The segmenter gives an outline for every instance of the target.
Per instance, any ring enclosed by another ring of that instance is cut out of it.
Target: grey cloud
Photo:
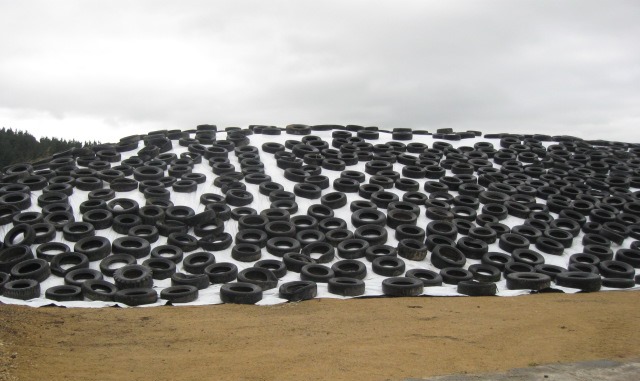
[[[640,140],[637,126],[640,119],[640,52],[638,45],[640,7],[636,1],[580,1],[468,1],[458,2],[308,1],[134,2],[0,2],[0,33],[13,38],[0,40],[0,109],[21,111],[10,115],[44,114],[59,119],[82,117],[126,134],[138,126],[165,126],[169,128],[189,128],[204,121],[226,125],[308,123],[354,123],[392,127],[478,129],[488,132],[503,131],[561,133],[622,140]],[[1,121],[4,126],[21,126],[21,118]],[[77,132],[71,128],[60,133],[72,136]]]

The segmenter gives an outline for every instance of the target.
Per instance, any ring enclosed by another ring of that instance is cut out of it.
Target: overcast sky
[[[34,135],[112,141],[126,135],[157,129],[188,129],[205,122],[230,127],[252,124],[326,123],[376,125],[386,129],[392,127],[475,129],[485,132],[510,132],[571,134],[583,137],[640,142],[640,1],[370,1],[271,1],[21,1],[0,0],[0,125],[26,130]]]

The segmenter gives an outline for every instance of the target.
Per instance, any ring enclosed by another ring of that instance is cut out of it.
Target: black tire
[[[412,212],[402,209],[390,209],[387,213],[387,224],[390,228],[395,229],[401,225],[415,225],[418,219],[418,215]]]
[[[133,256],[136,258],[142,258],[149,255],[151,249],[150,244],[147,240],[143,238],[130,236],[116,238],[112,243],[112,252],[115,254],[128,254]]]
[[[312,281],[293,281],[282,284],[279,289],[279,297],[287,300],[291,302],[296,302],[300,301],[314,299],[317,295],[317,284]]]
[[[265,268],[250,267],[239,272],[237,277],[238,281],[244,283],[251,283],[257,285],[264,291],[277,287],[278,279],[273,272]]]
[[[449,267],[458,267],[460,268],[464,266],[466,262],[466,258],[462,252],[454,246],[446,245],[437,245],[434,249],[431,255],[431,262],[436,268],[441,269]]]
[[[597,245],[585,245],[583,249],[583,253],[594,255],[600,259],[600,261],[611,260],[615,257],[612,249],[608,247]]]
[[[164,221],[165,215],[164,209],[159,206],[153,205],[147,205],[139,209],[138,213],[142,220],[143,224],[154,226],[158,222]]]
[[[100,262],[99,266],[100,270],[103,274],[107,276],[112,277],[117,270],[117,268],[111,268],[111,265],[118,263],[122,263],[125,265],[129,265],[136,264],[136,258],[129,254],[114,254],[106,257]]]
[[[62,229],[63,233],[63,238],[68,241],[76,242],[83,238],[95,235],[95,229],[91,223],[79,221],[76,221],[65,224]]]
[[[600,234],[611,241],[621,245],[625,239],[628,235],[628,229],[626,225],[613,221],[603,222]]]
[[[573,235],[569,231],[555,228],[551,228],[543,231],[543,236],[548,238],[554,240],[559,243],[565,248],[570,248],[573,243]]]
[[[230,189],[226,194],[225,200],[228,205],[239,207],[248,205],[252,203],[254,198],[252,193],[242,189]]]
[[[224,303],[243,304],[254,304],[262,300],[263,292],[259,286],[251,283],[236,282],[222,285],[220,289],[220,298]]]
[[[366,250],[369,246],[368,242],[364,240],[355,238],[346,239],[339,243],[337,246],[338,255],[342,258],[347,259],[355,259],[364,257]]]
[[[136,180],[127,178],[118,178],[111,181],[110,186],[111,189],[118,192],[126,192],[136,190],[138,187],[138,183]],[[101,183],[94,185],[94,189],[99,189],[103,186]],[[92,188],[87,190],[93,190]]]
[[[50,242],[54,240],[56,235],[56,231],[54,225],[47,223],[43,222],[32,225],[35,232],[34,244],[40,244]]]
[[[640,250],[628,249],[625,248],[617,250],[615,257],[616,261],[624,262],[630,265],[635,268],[640,268]]]
[[[10,279],[10,274],[4,272],[0,272],[0,294],[1,296],[4,290],[4,286]]]
[[[366,224],[368,225],[363,225],[355,229],[354,234],[355,239],[361,239],[365,241],[370,245],[377,245],[386,244],[388,237],[388,235],[386,227],[378,225]],[[328,235],[340,229],[335,229],[337,230],[330,231],[326,233]],[[327,240],[331,242],[328,236]]]
[[[43,259],[28,259],[17,264],[11,269],[10,274],[12,279],[32,279],[41,282],[45,280],[51,275],[49,263]]]
[[[441,235],[435,234],[431,234],[433,235],[428,235],[424,242],[424,243],[429,251],[433,251],[436,247],[436,246],[440,245],[455,246],[455,241],[448,237]]]
[[[236,265],[232,263],[228,262],[221,262],[208,265],[204,270],[203,274],[207,277],[209,283],[214,284],[219,284],[228,283],[233,281],[237,279],[238,275],[238,269]]]
[[[307,255],[299,253],[294,252],[290,252],[283,255],[283,261],[288,271],[291,271],[299,273],[304,266],[308,264],[313,264],[317,262],[314,259]]]
[[[80,269],[84,269],[89,267],[89,258],[84,254],[71,251],[66,253],[61,253],[54,256],[48,266],[51,268],[51,273],[60,277],[64,277],[69,271]],[[71,267],[63,268],[62,265],[72,265]]]
[[[177,264],[183,260],[183,251],[179,247],[172,245],[160,245],[154,247],[151,251],[151,258],[164,258],[169,260]]]
[[[7,247],[12,247],[22,245],[28,246],[34,243],[35,237],[35,231],[32,225],[24,224],[18,224],[11,229],[6,233],[3,241],[6,248]],[[16,241],[16,238],[22,234],[22,239]]]
[[[300,272],[300,279],[303,280],[313,281],[317,283],[327,283],[329,279],[335,277],[333,270],[326,266],[319,264],[308,264],[303,266]]]
[[[124,266],[116,270],[113,276],[115,284],[119,290],[126,289],[151,288],[153,285],[153,281],[152,270],[146,266],[133,264]]]
[[[188,285],[196,287],[199,290],[206,289],[210,284],[209,279],[206,274],[187,274],[177,272],[179,273],[174,273],[171,277],[171,282],[172,286]]]
[[[18,211],[28,209],[32,205],[31,200],[31,194],[27,193],[17,192],[10,192],[0,196],[0,205],[8,210],[14,214]],[[7,222],[8,222],[12,219],[10,217]]]
[[[438,273],[427,269],[411,269],[406,272],[405,276],[411,278],[419,279],[423,282],[423,286],[426,287],[442,286],[443,282],[442,276]]]
[[[599,266],[600,274],[605,278],[622,278],[633,279],[635,275],[635,271],[633,267],[627,263],[613,260],[608,260],[600,262]]]
[[[106,202],[107,201],[95,199],[97,200],[89,200],[85,201],[80,204],[79,209],[80,213],[84,215],[87,211],[98,209],[101,209],[106,210]]]
[[[168,235],[167,244],[176,246],[180,248],[185,252],[189,252],[193,251],[197,249],[199,245],[199,241],[196,237],[186,233],[175,232]]]
[[[537,249],[544,253],[555,255],[562,255],[564,250],[564,246],[560,243],[554,240],[544,236],[542,236],[536,241],[535,246]]]
[[[59,253],[65,253],[70,252],[69,246],[61,242],[47,242],[49,243],[44,243],[40,245],[36,248],[36,257],[45,260],[49,262],[53,259],[53,257]]]
[[[504,270],[506,264],[514,262],[513,257],[505,253],[497,252],[489,252],[483,256],[480,263],[493,266],[497,268],[501,271],[505,271]]]
[[[326,242],[314,242],[304,247],[301,251],[301,253],[313,258],[313,254],[314,255],[318,254],[318,258],[314,258],[317,264],[329,263],[334,260],[335,254],[335,248],[330,244]]]
[[[575,262],[569,264],[568,269],[570,271],[576,271],[587,272],[599,275],[600,274],[599,270],[597,266],[585,263]]]
[[[534,227],[527,225],[516,225],[511,230],[512,233],[518,234],[528,239],[530,242],[535,244],[538,238],[542,237],[542,232],[538,229]]]
[[[460,281],[457,285],[457,292],[464,295],[473,296],[494,296],[497,292],[497,287],[495,283],[489,282],[483,282],[472,280],[467,281]]]
[[[462,268],[456,267],[449,267],[441,269],[440,274],[443,280],[443,283],[456,285],[462,281],[469,281],[473,280],[473,274],[468,270]]]
[[[481,240],[469,237],[463,237],[458,240],[456,246],[467,258],[474,259],[481,259],[483,255],[488,252],[488,244]]]
[[[517,249],[512,252],[512,257],[515,262],[525,263],[534,266],[544,264],[545,260],[544,256],[533,250],[527,249]]]
[[[610,288],[622,289],[635,287],[636,283],[634,279],[622,278],[602,278],[602,286]]]
[[[257,211],[255,209],[248,207],[239,207],[231,210],[230,214],[232,219],[236,221],[237,221],[242,217],[246,215],[257,215]]]
[[[551,284],[551,279],[548,275],[532,272],[513,272],[515,273],[510,273],[505,276],[507,288],[510,290],[524,289],[525,290],[533,290],[538,291],[544,289],[549,288]]]
[[[12,247],[8,248],[4,248],[0,253],[0,271],[3,272],[9,273],[14,266],[19,263],[29,259],[33,259],[34,257],[30,246],[22,245]]]
[[[238,221],[238,230],[253,229],[264,231],[265,226],[269,222],[267,218],[263,216],[259,215],[247,215],[241,217]]]
[[[329,279],[328,284],[328,291],[333,294],[344,296],[357,296],[365,294],[365,282],[362,280],[349,277],[337,277]]]
[[[267,252],[276,256],[277,257],[282,257],[285,253],[294,252],[299,252],[301,248],[300,242],[297,239],[289,237],[275,237],[269,238],[266,242]],[[261,233],[266,236],[263,231],[259,233]],[[236,243],[238,240],[236,235],[236,237]],[[247,230],[242,231],[246,232]]]
[[[280,237],[295,237],[296,232],[296,228],[291,222],[287,221],[270,221],[265,225],[264,230],[269,238]]]
[[[71,285],[60,285],[51,287],[45,291],[45,298],[60,302],[75,301],[80,301],[84,299],[81,288],[77,286]]]
[[[113,223],[113,215],[108,211],[104,209],[93,209],[89,210],[83,214],[82,219],[85,222],[91,223],[94,227],[95,231],[96,230],[106,229],[111,227]]]
[[[326,235],[321,231],[317,229],[306,229],[304,230],[297,230],[296,234],[295,239],[300,243],[301,247],[312,243],[326,240]],[[352,246],[349,251],[357,251],[358,249],[357,244]]]
[[[155,226],[149,225],[139,225],[130,229],[127,233],[127,235],[141,238],[145,239],[150,243],[154,243],[158,240],[159,236],[159,231]]]
[[[386,226],[386,215],[382,212],[375,209],[369,208],[361,209],[354,212],[351,217],[351,221],[353,226],[357,228],[364,225],[371,225]]]
[[[511,273],[522,273],[529,272],[533,273],[536,272],[533,266],[530,265],[526,263],[516,262],[510,262],[506,264],[505,263],[504,269],[503,271],[505,276]]]
[[[344,192],[331,192],[326,194],[321,197],[321,204],[336,209],[340,208],[346,205],[347,201],[347,198]],[[327,184],[328,186],[328,179]]]
[[[194,226],[194,234],[199,237],[203,237],[221,234],[224,230],[225,226],[223,221],[219,219],[214,219],[210,220],[206,220],[199,223]],[[210,212],[215,215],[215,212],[211,211],[206,212]],[[198,217],[201,213],[193,217]]]
[[[81,287],[84,296],[88,299],[96,301],[101,301],[110,302],[114,301],[114,297],[117,290],[116,286],[108,281],[102,280],[88,280],[82,283]]]
[[[367,269],[365,265],[361,262],[357,260],[351,260],[347,259],[336,262],[332,265],[331,269],[333,270],[335,277],[360,279],[361,280],[365,278],[367,274]]]
[[[103,274],[97,270],[92,269],[88,268],[80,268],[82,269],[77,269],[67,272],[64,278],[65,284],[70,285],[76,286],[80,287],[82,283],[88,280],[103,280]]]
[[[160,280],[166,279],[171,277],[176,271],[176,264],[169,259],[165,258],[149,258],[143,262],[143,266],[149,267],[152,271],[152,275],[153,279]]]
[[[167,300],[172,303],[188,303],[194,301],[198,298],[198,288],[194,286],[188,285],[180,285],[168,287],[162,290],[160,294],[160,298]]]
[[[197,252],[189,255],[185,257],[182,264],[183,266],[183,270],[192,274],[203,274],[206,267],[212,264],[216,263],[216,258],[212,253],[206,252]]]
[[[417,296],[423,294],[424,286],[422,280],[416,278],[402,277],[393,277],[382,280],[382,290],[384,295],[391,296],[397,296],[401,297],[410,296]]]
[[[338,246],[338,244],[345,240],[352,239],[354,238],[354,233],[347,229],[334,229],[324,233],[326,242],[327,242],[334,246]],[[365,240],[369,244],[371,245],[371,240]],[[362,227],[355,230],[362,229]]]
[[[267,269],[274,273],[275,276],[279,279],[283,277],[287,274],[287,268],[283,261],[268,259],[266,260],[262,260],[255,263],[254,267]]]
[[[304,230],[317,230],[318,226],[318,221],[314,218],[310,216],[304,215],[300,215],[291,217],[290,222],[293,223],[296,228],[296,233]]]
[[[365,252],[365,256],[367,260],[371,262],[379,257],[388,256],[397,256],[397,249],[391,246],[387,245],[376,245],[372,246],[369,246]]]
[[[404,261],[400,258],[391,256],[384,256],[376,258],[372,261],[372,269],[374,273],[380,275],[389,277],[398,276],[402,275],[405,271],[406,266]]]
[[[427,226],[426,233],[428,237],[434,235],[446,237],[454,241],[457,237],[458,233],[456,226],[452,223],[448,221],[437,220],[435,221],[431,221]]]
[[[611,246],[611,241],[608,239],[604,237],[599,234],[593,233],[588,233],[583,236],[582,243],[584,245],[597,245],[609,247]]]
[[[116,292],[114,296],[114,302],[121,303],[130,306],[136,306],[150,304],[157,302],[158,296],[157,292],[151,288],[128,288],[126,289],[122,289]]]
[[[209,251],[221,251],[226,249],[231,246],[233,240],[229,233],[224,232],[219,235],[203,237],[203,238],[199,240],[199,246],[203,249]]]
[[[396,228],[395,237],[399,241],[406,239],[412,239],[417,240],[421,242],[424,242],[426,238],[426,232],[420,227],[414,225],[402,224]]]
[[[469,266],[468,270],[473,274],[473,278],[477,281],[482,282],[498,282],[501,278],[501,271],[496,267],[491,265],[485,264],[474,264]]]
[[[406,259],[416,261],[420,261],[425,259],[427,255],[428,251],[427,246],[421,241],[413,239],[402,239],[399,243],[397,249],[397,255]]]
[[[518,234],[512,233],[507,233],[502,235],[501,235],[498,241],[498,244],[500,248],[510,253],[517,249],[527,249],[530,244],[529,240],[522,236]]]
[[[57,212],[53,212],[45,216],[43,223],[44,222],[48,223],[54,226],[57,231],[61,230],[67,224],[75,221],[74,215],[70,212],[58,211]]]
[[[107,238],[99,236],[94,236],[90,237],[87,237],[80,240],[74,245],[74,251],[79,252],[85,254],[90,261],[95,261],[103,259],[111,253],[111,242]]]
[[[188,230],[188,226],[184,223],[180,221],[174,220],[166,220],[161,222],[155,223],[160,236],[168,237],[172,233],[186,233]]]
[[[251,244],[242,243],[235,245],[232,249],[231,254],[232,258],[238,261],[243,262],[253,262],[259,260],[261,257],[261,250],[259,246]]]
[[[10,298],[22,300],[28,300],[40,297],[40,283],[35,280],[31,279],[17,279],[5,283],[4,287],[3,296]]]
[[[130,229],[143,223],[141,218],[137,215],[129,214],[121,214],[114,217],[112,225],[112,229],[116,232],[122,234],[127,234]]]
[[[560,266],[553,265],[549,264],[541,264],[534,266],[534,268],[535,272],[545,274],[549,276],[553,280],[555,280],[556,276],[559,274],[567,271],[567,269]]]
[[[107,204],[107,209],[115,218],[115,216],[128,214],[137,216],[139,211],[139,206],[138,202],[132,199],[124,198],[117,198],[110,200]]]
[[[579,289],[584,292],[592,292],[599,291],[602,285],[602,280],[600,275],[584,272],[565,271],[556,275],[555,279],[555,283],[560,286]]]

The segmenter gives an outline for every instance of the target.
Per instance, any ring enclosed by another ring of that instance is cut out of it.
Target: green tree
[[[32,162],[49,156],[55,153],[64,151],[74,147],[80,147],[94,145],[98,142],[81,142],[74,140],[69,141],[61,139],[44,137],[38,140],[27,132],[4,128],[0,129],[0,169],[8,165],[25,162]]]

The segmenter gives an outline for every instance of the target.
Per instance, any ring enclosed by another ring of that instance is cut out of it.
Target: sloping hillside
[[[50,155],[57,152],[63,151],[72,147],[81,147],[85,145],[98,144],[95,142],[80,142],[73,140],[69,141],[55,138],[42,137],[39,140],[27,132],[17,131],[3,127],[0,131],[0,168],[10,164],[33,161]]]

